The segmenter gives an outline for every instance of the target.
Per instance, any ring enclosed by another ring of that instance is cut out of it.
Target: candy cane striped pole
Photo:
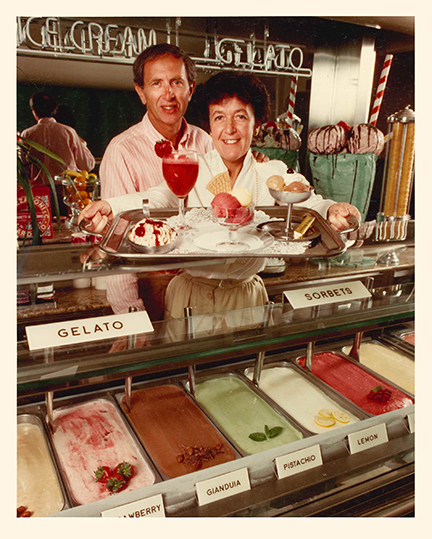
[[[298,75],[296,75],[292,77],[291,82],[290,93],[288,102],[287,121],[287,122],[290,128],[293,124],[293,119],[294,109],[296,97],[298,79]]]
[[[393,55],[389,54],[390,55],[386,55],[378,86],[376,95],[371,114],[369,122],[371,125],[376,126],[381,106],[390,68],[392,63]]]

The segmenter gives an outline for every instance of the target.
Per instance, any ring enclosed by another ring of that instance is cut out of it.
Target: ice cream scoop
[[[250,190],[243,186],[239,186],[241,187],[234,188],[231,193],[240,203],[243,207],[245,207],[249,206],[252,202],[252,194]]]
[[[308,149],[311,153],[320,154],[333,154],[342,152],[345,148],[347,138],[345,129],[340,125],[328,125],[312,130],[308,136]]]
[[[276,190],[282,190],[284,186],[284,180],[282,176],[278,175],[272,175],[267,179],[266,183],[269,188]]]
[[[356,154],[375,153],[376,155],[380,155],[384,148],[384,134],[376,127],[370,124],[363,123],[354,126],[349,130],[347,140],[347,148],[350,153]]]
[[[234,214],[236,209],[241,207],[241,204],[238,199],[229,193],[219,193],[212,199],[211,205],[213,210],[213,214],[218,218],[226,217]]]
[[[307,185],[300,181],[294,181],[284,186],[283,190],[287,192],[305,192],[309,190],[309,188]]]

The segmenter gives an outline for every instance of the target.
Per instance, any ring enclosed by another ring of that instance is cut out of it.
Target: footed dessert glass
[[[228,229],[228,238],[216,243],[216,247],[222,251],[233,252],[240,252],[250,250],[250,246],[244,241],[242,241],[238,234],[238,230],[243,227],[252,223],[254,216],[254,204],[249,205],[251,206],[235,208],[217,208],[217,215],[213,214],[215,221],[219,224]]]
[[[309,190],[302,192],[297,192],[281,191],[270,188],[268,189],[272,197],[279,203],[287,205],[287,214],[285,227],[273,232],[272,233],[276,240],[283,241],[294,241],[294,233],[291,227],[291,222],[292,206],[294,204],[306,201],[311,195],[313,191],[313,186]]]

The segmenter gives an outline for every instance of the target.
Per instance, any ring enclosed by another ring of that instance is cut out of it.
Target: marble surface
[[[395,265],[387,266],[375,263],[367,267],[347,265],[334,265],[330,259],[322,259],[319,264],[308,260],[290,259],[287,264],[284,273],[276,275],[263,274],[263,279],[268,289],[281,289],[285,285],[296,283],[349,276],[355,279],[366,275],[381,272],[385,281],[387,275],[390,285],[394,271],[409,270],[414,267],[414,247],[409,247],[399,253],[399,262]],[[20,306],[17,310],[18,323],[27,322],[33,318],[48,317],[72,314],[82,314],[100,311],[100,314],[105,314],[111,310],[110,305],[106,297],[106,290],[98,290],[93,287],[82,289],[76,289],[71,284],[57,283],[55,287],[55,307],[52,303],[27,306]],[[173,274],[171,276],[163,275],[164,285],[168,283]],[[366,252],[367,258],[379,257]]]

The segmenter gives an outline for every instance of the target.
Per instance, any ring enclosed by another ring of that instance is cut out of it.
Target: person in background
[[[29,104],[37,124],[22,131],[20,136],[38,143],[63,159],[65,166],[61,165],[49,157],[34,150],[34,155],[44,163],[52,177],[61,174],[64,169],[91,171],[95,165],[95,159],[84,140],[80,138],[74,128],[57,122],[54,116],[57,110],[57,100],[52,96],[42,92],[37,92],[31,96]],[[47,180],[44,174],[38,177],[39,171],[33,170],[30,175],[33,180],[40,179],[44,184]]]
[[[215,149],[199,157],[199,175],[194,188],[188,196],[188,206],[199,207],[209,207],[214,195],[206,188],[214,177],[223,173],[228,173],[232,189],[239,187],[247,188],[251,193],[253,203],[258,206],[275,204],[265,183],[270,176],[281,175],[288,185],[291,181],[285,163],[276,160],[258,163],[250,150],[253,134],[268,117],[270,106],[270,98],[264,85],[255,75],[223,71],[212,77],[199,89],[198,100],[200,111],[213,139]],[[265,258],[239,257],[207,266],[188,268],[176,275],[168,285],[165,301],[165,318],[179,318],[184,316],[184,307],[191,307],[194,314],[203,314],[261,306],[267,302],[268,298],[264,283],[258,273],[265,267]],[[87,206],[80,215],[80,221],[84,218],[92,220],[92,226],[99,231],[120,211],[134,209],[141,206],[143,198],[148,198],[152,207],[177,207],[177,198],[170,190],[164,181],[145,192],[98,201]],[[360,220],[360,214],[354,206],[325,199],[314,193],[307,201],[298,205],[314,209],[326,218],[335,230],[342,231],[350,227],[348,216],[353,215]]]
[[[175,149],[193,150],[200,154],[205,154],[213,148],[212,138],[202,129],[187,123],[184,117],[196,85],[196,67],[192,59],[182,50],[174,45],[163,43],[147,48],[136,59],[133,66],[133,77],[135,90],[147,110],[140,122],[121,133],[112,139],[105,150],[100,167],[101,197],[103,199],[144,191],[164,181],[162,170],[162,159],[154,153],[156,141],[169,140]],[[141,296],[151,295],[152,301],[156,306],[158,293],[160,307],[152,318],[156,318],[163,313],[163,297],[166,281],[159,285],[158,279],[146,278],[139,281],[136,274],[110,276],[107,280],[107,298],[115,314],[128,312],[129,308],[145,309],[144,302]],[[269,160],[262,154],[258,154],[258,160]],[[143,289],[140,295],[139,286]]]

